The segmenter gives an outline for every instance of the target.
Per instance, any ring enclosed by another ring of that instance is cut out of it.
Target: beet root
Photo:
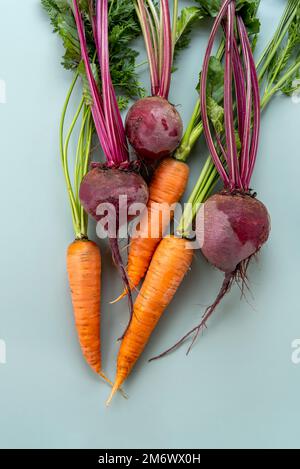
[[[229,291],[234,281],[242,281],[242,292],[247,280],[247,268],[251,259],[268,239],[270,231],[270,217],[264,204],[249,194],[239,193],[224,192],[212,196],[204,203],[204,210],[198,211],[196,231],[197,240],[202,248],[202,252],[206,259],[225,274],[221,288],[213,304],[207,308],[199,324],[182,337],[177,343],[164,352],[151,359],[155,360],[163,357],[177,348],[193,334],[193,339],[187,351],[189,353],[201,330],[206,327],[206,323],[224,297]]]
[[[142,99],[138,101],[132,106],[127,115],[125,128],[128,139],[130,143],[135,150],[139,157],[148,160],[157,160],[164,157],[170,156],[176,149],[180,143],[183,131],[183,126],[181,118],[176,108],[165,99],[157,96]]]
[[[147,185],[141,176],[135,172],[113,168],[95,167],[86,175],[81,184],[80,189],[80,200],[86,212],[98,221],[102,218],[97,213],[97,209],[100,204],[109,203],[113,205],[116,211],[117,221],[118,222],[119,211],[124,209],[127,213],[130,206],[135,203],[140,203],[146,205],[148,200],[149,194]],[[127,200],[123,200],[122,196],[127,196]],[[130,221],[130,216],[127,221]]]
[[[205,258],[213,265],[225,273],[230,273],[235,272],[239,265],[258,252],[261,247],[268,239],[270,230],[270,220],[268,212],[264,204],[255,198],[247,194],[238,193],[234,194],[224,192],[211,196],[204,205],[204,210],[200,216],[204,216],[204,223],[201,219],[197,225],[197,232],[198,240],[202,239],[202,252]]]
[[[121,210],[127,217],[128,222],[134,217],[129,215],[128,211],[131,205],[135,203],[139,203],[146,206],[149,195],[148,188],[142,177],[135,172],[131,171],[114,168],[108,168],[101,166],[97,166],[90,170],[81,183],[79,196],[82,204],[86,212],[93,217],[96,221],[100,221],[105,214],[98,211],[100,204],[111,204],[114,209],[112,213],[109,209],[108,211],[109,217],[115,217],[108,225],[108,234],[114,263],[119,270],[124,286],[127,291],[129,305],[130,319],[133,313],[133,303],[130,285],[125,266],[124,266],[120,252],[117,238],[119,230],[120,216]]]

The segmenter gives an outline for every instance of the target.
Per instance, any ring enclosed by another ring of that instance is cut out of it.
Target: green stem
[[[173,11],[172,30],[172,40],[173,54],[174,56],[175,44],[176,46],[177,28],[178,8],[178,0],[173,0]]]
[[[82,156],[84,152],[84,146],[86,134],[86,126],[87,120],[91,112],[89,107],[84,106],[83,117],[81,126],[79,134],[77,148],[76,152],[75,169],[75,180],[74,189],[76,197],[77,206],[80,211],[79,191],[79,187],[83,177],[84,173],[83,165]]]
[[[289,69],[281,79],[274,85],[272,89],[267,91],[264,96],[261,103],[262,108],[264,108],[269,102],[275,93],[279,91],[284,84],[290,77],[294,75],[297,70],[300,69],[300,60],[298,60],[295,65],[289,68]]]
[[[260,82],[263,78],[278,49],[287,33],[291,24],[295,17],[297,13],[297,4],[295,0],[289,2],[284,13],[283,18],[277,30],[273,39],[267,47],[258,62],[257,67],[259,67],[263,62],[263,65],[259,72],[258,78]]]
[[[91,149],[93,133],[94,130],[92,117],[90,112],[89,112],[86,123],[86,137],[84,154],[84,158],[82,168],[82,173],[80,176],[80,181],[87,172],[90,158]],[[86,213],[80,204],[80,215],[81,231],[84,236],[87,236],[88,218]]]
[[[210,156],[207,159],[194,188],[187,202],[187,209],[185,209],[182,216],[180,220],[176,231],[179,233],[187,233],[186,230],[191,228],[194,217],[196,215],[194,207],[199,200],[202,201],[201,194],[206,184],[209,179],[213,170],[217,175],[217,172]],[[190,210],[190,206],[192,206],[192,211]]]
[[[76,237],[80,237],[81,233],[80,232],[80,220],[76,203],[76,200],[72,186],[69,172],[68,159],[68,153],[69,143],[74,130],[76,124],[81,113],[84,103],[84,99],[83,97],[74,117],[68,132],[66,138],[64,146],[63,161],[63,166],[67,189],[73,210],[74,218],[74,225]]]
[[[200,101],[201,100],[197,99],[192,115],[186,130],[181,141],[180,145],[177,149],[174,155],[175,159],[185,162],[188,158],[193,147],[203,132],[203,128],[201,120],[200,105]],[[216,59],[221,60],[224,53],[224,40],[222,40],[216,54]]]
[[[69,90],[63,107],[60,125],[59,135],[60,147],[60,152],[62,164],[68,192],[70,202],[72,218],[73,225],[76,237],[79,235],[79,223],[78,214],[76,208],[76,204],[73,190],[69,175],[68,164],[68,158],[65,152],[64,135],[64,128],[66,116],[67,111],[69,103],[77,81],[79,76],[78,72],[74,77]]]
[[[282,54],[281,58],[278,62],[275,70],[272,75],[272,76],[268,82],[267,89],[266,87],[266,92],[269,92],[272,88],[272,86],[275,82],[277,77],[281,70],[282,66],[282,65],[284,62],[289,49],[289,41],[288,41],[285,47],[284,53]]]
[[[190,142],[191,136],[192,133],[194,129],[199,121],[200,117],[200,100],[197,100],[195,107],[187,128],[181,141],[180,145],[177,149],[174,156],[176,160],[182,161],[186,161],[187,158],[190,152],[192,147]]]

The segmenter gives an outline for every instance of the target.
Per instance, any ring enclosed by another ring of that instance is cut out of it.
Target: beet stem
[[[212,157],[214,163],[219,174],[225,185],[229,185],[229,178],[226,171],[223,166],[215,147],[210,127],[208,115],[207,104],[207,87],[208,73],[210,57],[216,36],[220,25],[224,17],[225,17],[228,6],[232,0],[226,0],[222,6],[213,26],[209,39],[207,48],[204,59],[201,77],[200,96],[200,103],[202,117],[203,127],[208,147]]]
[[[148,24],[149,16],[147,19],[147,12],[146,7],[143,0],[137,0],[136,10],[141,27],[143,35],[147,53],[149,65],[150,72],[151,88],[152,95],[156,95],[160,87],[158,69],[158,65],[155,52],[154,45],[151,40],[151,31]]]
[[[127,292],[130,316],[128,324],[121,338],[122,340],[127,331],[132,318],[133,312],[133,302],[131,289],[130,284],[126,270],[120,252],[118,241],[118,239],[114,237],[109,238],[112,254],[113,260],[117,268],[119,269],[124,286],[124,287]]]
[[[171,22],[169,4],[168,0],[161,0],[162,23],[163,35],[163,61],[161,83],[160,85],[159,96],[168,99],[170,88],[171,79],[172,63],[173,48],[172,37]]]
[[[234,30],[235,8],[234,2],[231,2],[228,6],[226,30],[225,55],[224,87],[224,120],[227,150],[228,154],[228,162],[230,185],[230,189],[235,189],[238,181],[238,161],[237,150],[234,126],[233,107],[232,84],[232,76],[233,48]]]
[[[254,168],[257,155],[260,129],[260,96],[258,79],[254,60],[246,28],[241,17],[236,13],[235,2],[231,0],[224,0],[223,4],[213,26],[205,55],[202,73],[200,91],[201,110],[204,134],[213,160],[217,170],[226,187],[233,191],[240,191],[249,192],[251,178]],[[207,101],[207,84],[210,58],[217,31],[222,24],[225,37],[224,101],[224,121],[226,148],[222,145],[223,139],[212,125],[216,139],[216,143],[212,135],[211,124],[208,116]],[[241,149],[239,154],[236,142],[234,104],[236,104],[238,131],[241,143]],[[241,47],[241,54],[239,50],[239,43]]]
[[[81,52],[87,76],[93,102],[91,106],[93,118],[98,136],[107,161],[108,166],[118,166],[123,163],[129,161],[129,156],[127,142],[124,128],[110,74],[109,63],[108,28],[108,0],[97,0],[96,9],[96,20],[93,11],[90,12],[93,32],[101,74],[102,88],[102,96],[100,93],[93,74],[88,53],[83,21],[81,15],[78,5],[78,0],[73,0],[74,10],[74,15],[79,37]]]

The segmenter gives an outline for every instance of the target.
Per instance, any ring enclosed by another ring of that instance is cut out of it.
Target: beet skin
[[[211,196],[204,204],[204,210],[200,216],[203,219],[197,219],[197,237],[200,243],[202,242],[202,253],[210,263],[225,273],[233,273],[237,268],[241,262],[246,260],[259,251],[262,245],[267,241],[270,231],[270,220],[268,212],[264,204],[252,196],[241,194],[235,194],[222,193]]]
[[[134,203],[140,203],[146,205],[149,197],[148,189],[147,185],[141,176],[133,171],[129,171],[113,168],[101,168],[96,167],[90,171],[84,178],[80,187],[80,199],[85,211],[98,221],[100,217],[97,214],[97,207],[103,203],[111,203],[115,208],[118,216],[120,196],[127,195],[127,204],[126,208],[128,214],[128,208]]]
[[[162,97],[155,96],[142,99],[138,101],[132,106],[127,115],[125,128],[128,139],[130,143],[140,157],[147,160],[155,160],[169,156],[174,152],[180,143],[183,131],[183,126],[181,118],[175,107]]]

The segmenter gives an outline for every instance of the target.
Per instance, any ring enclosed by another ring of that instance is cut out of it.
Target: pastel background
[[[175,300],[168,309],[126,385],[130,398],[127,402],[118,395],[109,409],[103,405],[110,389],[91,373],[81,357],[74,327],[65,267],[65,251],[73,236],[70,214],[58,153],[58,127],[61,109],[72,76],[59,65],[63,50],[59,40],[53,33],[38,0],[11,2],[0,0],[0,118],[1,198],[0,341],[2,349],[6,349],[6,364],[0,363],[0,448],[198,448],[300,447],[300,365],[292,362],[292,341],[300,338],[299,275],[300,255],[299,165],[300,151],[300,105],[283,96],[276,97],[264,113],[259,155],[253,185],[269,209],[272,217],[272,235],[257,264],[253,262],[250,271],[252,297],[248,295],[248,302],[240,300],[239,288],[234,287],[187,358],[184,347],[162,361],[148,365],[147,359],[170,345],[199,320],[204,308],[213,301],[223,277],[207,265],[199,253]],[[127,320],[126,302],[111,307],[107,303],[120,292],[121,286],[106,246],[102,244],[103,268],[102,327],[103,365],[109,376],[113,376],[118,346],[116,341]],[[208,32],[208,25],[194,34],[190,49],[181,58],[179,71],[174,75],[171,101],[179,105],[186,124],[196,98],[194,88],[201,65]],[[261,0],[262,32],[258,48],[262,49],[271,35],[285,4],[284,0]],[[205,145],[200,141],[191,158],[191,189],[206,155]],[[148,84],[146,68],[143,77]]]

